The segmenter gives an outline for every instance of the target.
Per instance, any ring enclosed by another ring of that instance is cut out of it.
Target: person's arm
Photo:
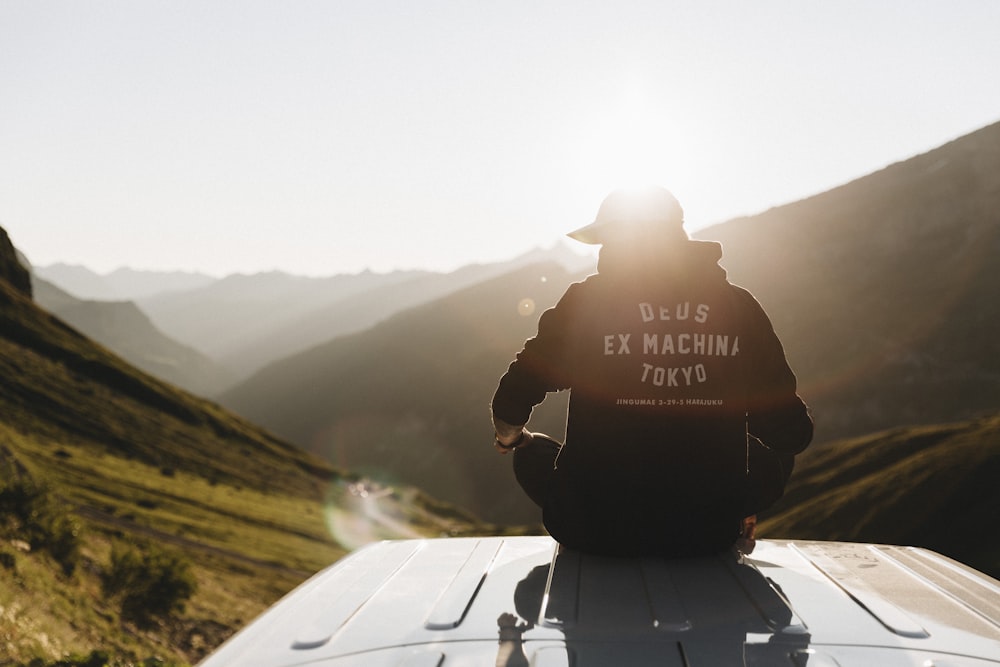
[[[752,356],[747,368],[748,376],[748,433],[759,440],[763,445],[784,455],[794,455],[805,449],[813,438],[813,423],[808,408],[798,394],[796,378],[788,364],[781,344],[768,317],[756,299],[748,294],[747,303],[753,323]]]
[[[570,346],[570,321],[575,292],[580,284],[573,284],[556,306],[545,311],[540,318],[536,336],[527,340],[523,347],[500,380],[491,404],[492,414],[498,441],[507,445],[519,436],[529,419],[534,406],[542,402],[548,392],[569,388],[567,352]]]

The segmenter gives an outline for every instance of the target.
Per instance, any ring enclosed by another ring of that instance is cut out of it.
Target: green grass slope
[[[17,424],[40,434],[60,432],[92,443],[101,449],[153,465],[195,472],[203,476],[300,494],[316,490],[315,476],[329,474],[333,468],[209,402],[202,401],[138,371],[49,314],[5,284],[0,284],[0,375],[5,379],[0,388],[4,422]]]
[[[1000,578],[1000,536],[994,528],[1000,507],[1000,414],[957,423],[896,429],[831,444],[826,447],[809,450],[798,461],[786,495],[760,525],[763,537],[840,540],[908,545],[930,548]]]
[[[106,650],[116,666],[155,656],[171,664],[193,663],[309,575],[339,558],[357,539],[475,532],[492,530],[412,489],[387,489],[374,509],[351,493],[361,481],[221,408],[144,374],[35,305],[6,233],[0,228],[0,630],[0,665],[41,664]],[[192,589],[170,613],[152,614],[149,607],[165,595],[138,596],[149,582],[126,573],[160,571],[178,575],[167,579],[167,590]],[[368,521],[367,531],[355,526]]]

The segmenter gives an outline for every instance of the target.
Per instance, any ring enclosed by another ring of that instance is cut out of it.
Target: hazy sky
[[[730,0],[616,2],[421,1],[0,0],[0,224],[35,265],[70,261],[103,272],[119,267],[197,270],[217,275],[275,269],[313,275],[399,268],[451,269],[471,262],[504,259],[555,240],[593,217],[604,194],[620,185],[650,181],[671,187],[686,210],[689,231],[821,192],[1000,120],[1000,2],[993,0]]]

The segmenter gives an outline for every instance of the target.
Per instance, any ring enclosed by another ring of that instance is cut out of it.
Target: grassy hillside
[[[351,511],[345,489],[354,479],[333,477],[316,490],[315,480],[305,479],[301,493],[278,492],[235,483],[218,483],[190,472],[173,472],[112,453],[96,454],[89,443],[67,444],[70,439],[25,434],[0,424],[0,470],[14,459],[48,490],[49,498],[75,535],[75,555],[54,554],[36,527],[0,526],[0,664],[16,664],[38,658],[51,660],[103,650],[114,656],[145,658],[155,656],[180,664],[193,663],[313,573],[337,560],[348,549],[334,538],[356,534],[367,517],[356,513],[337,524],[339,516]],[[125,549],[141,554],[173,553],[189,568],[198,589],[179,612],[145,621],[129,613],[121,596],[105,590],[104,582],[114,571],[113,553]],[[394,495],[379,509],[407,527],[402,531],[371,526],[368,537],[390,537],[468,533],[471,520],[413,491]],[[0,506],[4,506],[4,483],[0,483]]]
[[[1000,578],[1000,536],[993,528],[1000,509],[1000,414],[951,424],[895,429],[810,450],[798,462],[786,495],[761,524],[762,536],[873,542],[919,546],[933,549]]]
[[[4,283],[0,285],[0,373],[6,379],[0,388],[4,422],[44,435],[64,433],[92,444],[99,450],[133,458],[151,465],[192,472],[221,481],[232,481],[301,494],[317,488],[316,476],[327,475],[333,468],[213,404],[183,392],[138,371],[44,311]],[[255,460],[255,466],[248,469],[247,460]]]
[[[0,638],[3,656],[18,663],[39,658],[50,660],[101,649],[118,656],[158,657],[182,664],[196,660],[310,574],[339,557],[344,551],[326,533],[319,499],[215,483],[187,472],[167,474],[160,468],[111,454],[95,455],[91,447],[65,444],[61,439],[25,435],[5,425],[0,430],[6,461],[15,460],[26,468],[32,480],[45,486],[49,497],[71,524],[77,551],[73,557],[49,553],[35,526],[6,526],[0,546],[4,572],[0,578]],[[121,599],[105,590],[104,581],[112,571],[112,553],[117,549],[133,549],[137,553],[176,553],[189,567],[198,587],[181,612],[146,623],[127,614]]]
[[[347,474],[221,408],[145,375],[34,305],[25,272],[16,263],[6,233],[0,230],[0,465],[0,664],[18,664],[105,651],[130,663],[155,655],[171,664],[192,663],[312,573],[338,559],[357,539],[493,530],[412,489],[384,489],[373,509],[363,493],[365,480]],[[166,610],[156,609],[173,591],[180,599]]]

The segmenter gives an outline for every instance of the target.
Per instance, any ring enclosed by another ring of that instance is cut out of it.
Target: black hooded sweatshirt
[[[565,443],[556,461],[555,481],[543,509],[543,520],[550,533],[563,545],[586,551],[624,555],[693,555],[724,550],[734,542],[741,517],[762,508],[747,508],[748,439],[756,438],[790,466],[793,455],[805,449],[812,437],[812,422],[780,343],[764,310],[749,291],[729,283],[720,265],[721,244],[685,240],[629,250],[605,245],[601,251],[598,273],[570,286],[557,305],[541,314],[536,337],[529,339],[500,381],[492,402],[494,416],[510,424],[523,424],[549,391],[571,390]]]

